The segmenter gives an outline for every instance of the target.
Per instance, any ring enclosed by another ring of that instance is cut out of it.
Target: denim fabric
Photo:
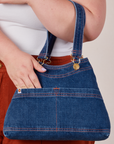
[[[65,65],[59,66],[43,65],[47,69],[46,73],[42,73],[36,72],[41,82],[43,88],[35,89],[22,89],[21,92],[16,91],[14,95],[6,116],[5,121],[4,132],[5,136],[12,139],[49,140],[93,140],[99,140],[106,139],[109,135],[110,129],[109,131],[110,126],[107,112],[101,95],[96,82],[96,79],[91,66],[87,58],[81,60],[80,69],[76,71],[73,69],[72,62]]]
[[[107,111],[100,92],[97,83],[96,77],[93,70],[88,58],[81,59],[79,64],[80,66],[79,70],[74,70],[73,65],[74,63],[72,62],[62,65],[57,66],[44,64],[43,66],[48,70],[44,74],[37,71],[35,71],[40,81],[42,88],[36,89],[26,89],[16,90],[9,107],[5,118],[4,127],[4,135],[10,139],[33,140],[87,140],[92,141],[103,140],[109,137],[110,131],[110,123]],[[82,6],[74,2],[71,2],[74,4],[77,11],[77,16],[75,32],[74,44],[73,49],[73,53],[72,53],[75,58],[75,63],[79,62],[79,57],[81,56],[82,50],[83,29],[85,24],[84,21],[85,16],[84,14],[84,10]],[[47,40],[43,49],[41,52],[40,56],[44,56],[44,59],[50,53],[52,45],[50,43],[55,40],[55,39],[51,33],[51,41],[49,36]],[[77,33],[80,34],[80,38],[75,38],[77,37]],[[83,21],[83,25],[80,25],[79,21]]]

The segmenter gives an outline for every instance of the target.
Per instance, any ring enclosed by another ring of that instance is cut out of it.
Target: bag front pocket
[[[85,140],[106,139],[109,135],[109,126],[110,128],[108,116],[99,90],[94,89],[78,88],[40,88],[38,89],[22,89],[19,91],[17,90],[14,95],[11,103],[7,112],[4,125],[4,133],[6,137],[14,139],[18,139],[47,140],[55,140],[59,139],[64,141],[68,135],[68,140],[72,139],[73,140],[83,139],[83,135]],[[82,135],[80,138],[80,132]],[[94,139],[92,138],[94,133]],[[86,137],[84,136],[86,132]]]

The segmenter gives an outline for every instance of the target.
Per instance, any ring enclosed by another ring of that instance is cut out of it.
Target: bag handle
[[[70,1],[72,2],[75,8],[76,12],[75,30],[74,35],[73,45],[72,56],[74,60],[74,62],[79,62],[79,58],[81,58],[82,54],[82,47],[83,41],[83,37],[85,22],[85,11],[83,7],[79,4],[73,1],[69,0]],[[50,59],[50,55],[52,51],[54,43],[55,43],[56,37],[57,36],[55,36],[51,33],[48,31],[47,32],[47,39],[44,46],[39,55],[38,58],[43,59],[49,60]]]

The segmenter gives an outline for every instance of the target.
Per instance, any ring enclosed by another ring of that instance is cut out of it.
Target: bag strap
[[[45,44],[38,57],[38,59],[47,59],[47,56],[49,61],[49,59],[53,48],[56,38],[56,36],[55,36],[48,31],[47,32],[47,38]]]
[[[77,61],[79,61],[79,57],[80,59],[82,55],[82,47],[83,41],[83,37],[85,22],[85,11],[83,7],[79,4],[73,1],[69,0],[70,1],[72,2],[75,8],[76,12],[75,30],[74,34],[73,47],[72,56],[74,60],[74,62]],[[51,53],[56,39],[56,36],[55,36],[51,33],[48,31],[47,32],[47,39],[44,46],[39,55],[38,58],[43,59],[49,60],[50,58]]]

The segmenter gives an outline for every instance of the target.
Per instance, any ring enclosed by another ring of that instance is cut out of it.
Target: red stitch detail
[[[56,131],[57,133],[58,129],[56,126]]]
[[[52,88],[55,90],[59,90],[61,88],[55,87],[57,88]]]
[[[71,50],[74,51],[82,51],[80,50]]]

